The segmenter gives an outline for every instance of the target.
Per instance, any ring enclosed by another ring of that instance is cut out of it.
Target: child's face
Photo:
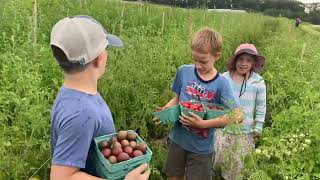
[[[200,53],[196,51],[192,50],[192,55],[194,62],[196,68],[199,73],[205,73],[211,70],[213,66],[215,58],[215,56],[210,54],[211,53]]]
[[[243,54],[242,54],[237,57],[236,62],[236,69],[237,73],[242,74],[242,75],[247,74],[251,70],[254,65],[255,59],[255,57],[249,54],[245,54],[247,53]]]

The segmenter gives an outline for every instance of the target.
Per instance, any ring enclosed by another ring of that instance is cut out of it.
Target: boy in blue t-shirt
[[[202,180],[212,180],[212,158],[213,148],[214,128],[222,127],[228,124],[232,121],[236,121],[240,122],[242,119],[242,114],[239,107],[239,104],[233,94],[232,89],[228,81],[218,73],[213,64],[220,58],[221,54],[222,39],[221,35],[217,32],[208,28],[203,28],[197,32],[193,38],[191,47],[194,64],[190,65],[184,65],[179,68],[176,74],[175,79],[172,85],[172,89],[177,95],[167,103],[162,109],[168,108],[177,104],[182,101],[187,101],[194,100],[203,102],[218,103],[222,104],[234,110],[235,114],[234,118],[231,118],[227,115],[215,119],[205,120],[192,113],[188,116],[184,115],[180,116],[180,121],[175,124],[169,135],[168,146],[168,152],[164,168],[164,171],[170,179]],[[183,125],[188,126],[192,129],[196,128],[205,130],[208,129],[208,136],[202,136],[197,133],[187,130]]]
[[[52,50],[54,56],[60,66],[64,71],[64,82],[57,95],[52,108],[51,119],[51,148],[52,162],[50,176],[50,180],[85,179],[101,179],[96,176],[92,155],[92,151],[94,147],[93,138],[99,136],[116,132],[115,131],[112,115],[108,106],[97,90],[98,81],[105,71],[108,55],[106,50],[107,46],[113,46],[120,47],[123,45],[121,40],[117,37],[107,33],[100,23],[88,16],[76,16],[65,18],[56,23],[52,29],[50,43]],[[125,180],[147,180],[151,171],[145,171],[148,164],[143,164],[126,175]]]

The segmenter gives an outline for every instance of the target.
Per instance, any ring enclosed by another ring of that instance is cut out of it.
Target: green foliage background
[[[140,135],[148,142],[154,153],[151,164],[153,171],[150,179],[160,179],[164,177],[161,171],[166,152],[164,143],[170,127],[156,126],[151,121],[155,107],[165,104],[173,95],[170,89],[170,85],[176,70],[181,64],[192,63],[190,48],[191,37],[200,27],[209,26],[222,33],[224,40],[223,55],[217,66],[220,72],[224,72],[226,61],[240,43],[248,42],[256,44],[259,50],[267,59],[267,67],[263,74],[267,83],[268,97],[268,111],[265,130],[262,139],[257,143],[264,154],[250,156],[246,162],[247,168],[243,176],[250,179],[287,179],[313,179],[320,178],[320,152],[319,148],[320,134],[318,130],[320,127],[318,111],[320,107],[318,59],[320,58],[319,47],[319,36],[300,29],[294,28],[293,23],[283,18],[273,18],[255,14],[210,13],[202,10],[181,9],[147,4],[126,3],[121,1],[89,0],[77,0],[73,1],[63,0],[38,0],[38,10],[37,43],[32,45],[32,5],[31,0],[9,0],[0,2],[1,17],[0,54],[0,179],[27,179],[33,175],[41,179],[49,179],[50,155],[50,117],[51,105],[62,83],[63,75],[52,56],[49,47],[50,31],[54,24],[62,17],[81,14],[91,15],[102,23],[109,32],[121,36],[126,46],[122,49],[110,49],[109,62],[106,74],[100,81],[99,90],[111,108],[117,129],[130,129],[139,130]],[[304,145],[307,138],[312,144]],[[295,140],[289,146],[291,137]],[[293,148],[297,148],[298,152],[293,152]],[[288,157],[287,151],[292,152]]]

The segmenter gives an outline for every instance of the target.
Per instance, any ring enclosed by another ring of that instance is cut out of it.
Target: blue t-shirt
[[[83,171],[93,175],[96,175],[94,167],[92,163],[92,153],[94,146],[93,138],[99,136],[114,133],[115,131],[112,115],[108,106],[99,93],[92,95],[75,90],[66,88],[62,86],[53,104],[51,116],[51,144],[52,164],[57,165],[71,166],[79,168]]]
[[[232,109],[239,108],[239,103],[233,94],[231,86],[227,79],[220,75],[219,73],[214,77],[210,80],[206,81],[202,79],[198,74],[196,69],[194,65],[182,65],[178,70],[176,74],[175,79],[172,85],[172,90],[179,95],[179,101],[185,101],[194,100],[204,102],[217,103],[222,104]],[[213,152],[214,132],[214,128],[210,128],[209,131],[208,138],[203,138],[192,132],[183,127],[181,123],[177,122],[172,129],[169,135],[170,140],[181,146],[184,149],[191,152],[201,154],[209,154]]]

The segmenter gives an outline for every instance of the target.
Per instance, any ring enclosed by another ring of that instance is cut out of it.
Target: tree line
[[[180,7],[185,8],[192,8],[225,9],[241,9],[246,10],[250,12],[261,12],[267,15],[276,16],[281,16],[291,18],[293,19],[299,17],[302,21],[306,21],[315,24],[320,24],[320,10],[316,10],[316,5],[310,13],[304,13],[305,5],[299,1],[293,0],[280,0],[282,1],[276,0],[147,0],[147,2],[167,5]],[[131,1],[137,1],[135,0],[128,0]]]

